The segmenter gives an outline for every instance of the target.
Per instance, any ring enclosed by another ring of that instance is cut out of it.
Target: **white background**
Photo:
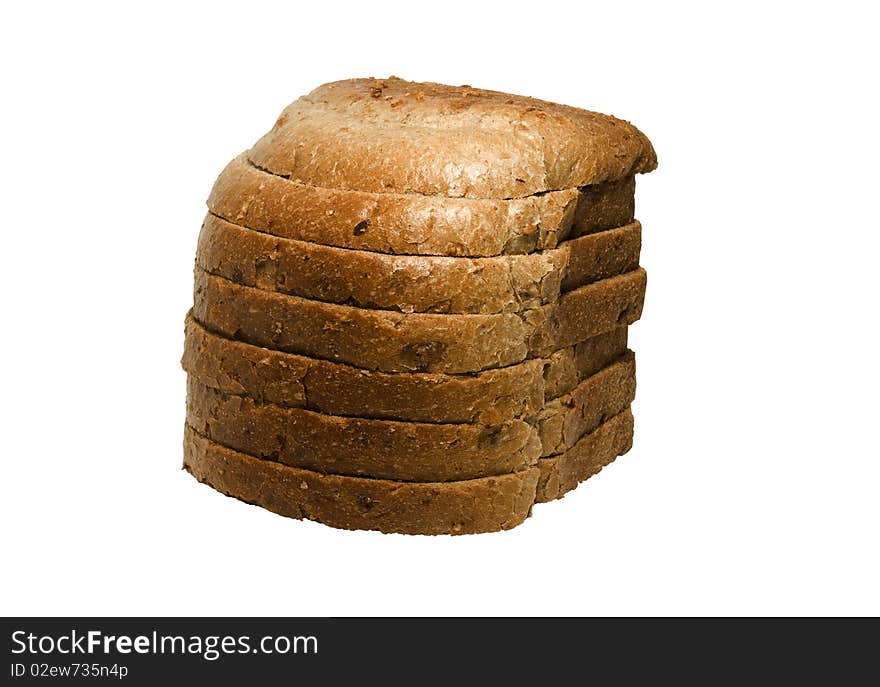
[[[877,315],[878,189],[877,24],[866,3],[736,3],[728,13],[708,3],[471,3],[143,3],[22,3],[2,9],[2,316],[2,614],[345,615],[381,614],[879,614],[880,604]],[[285,104],[327,80],[389,74],[521,93],[619,115],[645,130],[659,152],[660,168],[638,182],[637,216],[644,222],[643,263],[650,275],[645,315],[630,334],[640,364],[634,450],[563,500],[536,507],[534,517],[514,531],[493,535],[430,538],[343,531],[285,519],[221,496],[180,471],[185,388],[179,365],[197,235],[211,184],[226,162],[267,131]]]

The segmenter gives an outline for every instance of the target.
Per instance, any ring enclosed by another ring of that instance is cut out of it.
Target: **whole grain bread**
[[[525,520],[534,502],[557,498],[632,446],[633,354],[623,351],[626,326],[641,316],[646,276],[638,265],[639,227],[633,220],[635,174],[652,170],[657,161],[650,143],[634,126],[608,116],[518,96],[463,87],[406,82],[392,77],[386,80],[361,79],[326,84],[287,107],[270,132],[224,170],[211,192],[197,260],[195,299],[183,363],[189,371],[184,468],[221,491],[293,517],[308,517],[339,527],[420,533],[462,533],[507,529]]]
[[[447,483],[401,482],[324,474],[257,458],[226,448],[203,437],[187,426],[184,437],[184,468],[198,480],[225,494],[291,518],[314,520],[333,527],[413,534],[466,534],[507,530],[523,522],[531,512],[539,471],[536,467],[499,476]]]
[[[547,402],[537,416],[536,425],[540,436],[542,457],[562,453],[577,443],[584,435],[592,432],[604,422],[630,406],[636,395],[636,380],[635,355],[628,350],[620,359],[596,373],[584,379],[570,392]]]
[[[606,420],[627,408],[635,397],[635,364],[632,352],[628,352],[617,361],[579,383],[571,392],[546,404],[535,416],[508,420],[495,426],[470,423],[425,423],[331,415],[301,408],[290,408],[216,390],[190,377],[188,381],[187,422],[203,435],[219,443],[255,456],[322,472],[408,481],[447,481],[473,478],[520,470],[532,464],[536,458],[562,453]]]
[[[250,151],[250,160],[263,169],[314,186],[382,193],[392,192],[476,198],[512,198],[617,179],[656,168],[656,156],[648,139],[631,124],[606,115],[516,95],[462,86],[409,82],[393,77],[386,79],[355,79],[325,84],[285,108],[273,127]]]
[[[426,423],[332,415],[301,408],[293,408],[257,401],[247,396],[222,392],[191,377],[188,381],[187,422],[205,436],[221,444],[258,457],[323,472],[409,481],[445,481],[474,478],[518,470],[530,466],[536,458],[563,453],[605,421],[628,408],[635,396],[635,358],[629,350],[623,356],[595,374],[582,380],[572,391],[545,404],[535,415],[512,419],[496,425],[473,423]]]
[[[229,221],[272,235],[326,245],[395,254],[484,257],[505,254],[520,254],[551,248],[568,238],[625,225],[633,220],[635,180],[632,176],[579,189],[566,189],[524,198],[489,200],[337,190],[300,184],[256,168],[248,162],[245,154],[236,158],[225,168],[216,181],[207,202],[210,212]]]
[[[532,504],[559,498],[631,448],[633,431],[633,414],[627,409],[600,426],[563,454],[538,460],[537,466],[504,475],[450,482],[407,482],[325,474],[257,458],[212,442],[187,425],[184,436],[184,468],[198,480],[227,495],[291,518],[312,520],[343,529],[361,529],[410,534],[468,534],[509,529],[521,523],[530,515]]]
[[[284,406],[306,408],[327,414],[421,422],[499,424],[516,417],[537,415],[545,401],[569,392],[583,379],[603,369],[625,353],[627,342],[627,327],[620,326],[576,345],[556,352],[546,359],[530,359],[514,365],[473,374],[451,375],[435,373],[388,373],[364,370],[347,365],[268,349],[217,336],[187,315],[185,326],[185,346],[182,364],[189,375],[207,386],[232,395],[247,395],[258,401]]]
[[[619,326],[603,334],[592,337],[571,347],[554,352],[545,362],[543,379],[545,401],[550,401],[570,392],[583,380],[597,373],[618,359],[626,353],[628,340],[628,326]]]
[[[339,248],[277,237],[245,228],[209,214],[201,228],[196,264],[206,272],[243,285],[320,301],[404,312],[483,314],[514,312],[534,308],[556,301],[564,284],[565,291],[637,268],[641,241],[641,228],[638,222],[563,242],[558,248],[530,254],[479,258],[393,255]]]
[[[541,453],[541,444],[536,427],[518,418],[499,425],[419,423],[327,415],[300,408],[288,408],[257,402],[247,396],[234,396],[217,391],[190,378],[188,382],[187,423],[200,433],[216,442],[258,457],[320,472],[410,481],[450,481],[512,472],[533,465]]]
[[[454,315],[426,313],[407,314],[325,303],[239,285],[196,269],[194,317],[209,329],[224,336],[273,349],[350,364],[357,367],[390,372],[424,372],[465,373],[511,365],[532,357],[548,357],[555,351],[583,341],[621,325],[631,324],[640,317],[647,275],[640,269],[575,289],[559,298],[558,302],[520,313]]]
[[[633,415],[628,407],[624,411],[604,422],[592,432],[583,436],[577,443],[562,454],[551,457],[543,458],[538,461],[540,476],[536,493],[536,502],[544,502],[559,498],[585,480],[598,472],[617,457],[629,451],[632,445],[633,435]]]

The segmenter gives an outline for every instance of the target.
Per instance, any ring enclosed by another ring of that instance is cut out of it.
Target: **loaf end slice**
[[[355,79],[325,84],[288,106],[271,129],[251,150],[250,159],[263,170],[316,186],[384,193],[406,193],[476,198],[516,198],[553,190],[595,184],[653,170],[658,162],[649,140],[630,123],[606,115],[526,97],[464,86],[409,82],[393,77],[386,79]]]

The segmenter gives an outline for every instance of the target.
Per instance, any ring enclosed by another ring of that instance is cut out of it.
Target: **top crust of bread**
[[[652,145],[640,131],[627,122],[605,115],[521,96],[463,86],[410,82],[393,77],[385,79],[354,79],[325,84],[286,107],[270,132],[261,138],[248,155],[253,164],[275,174],[318,187],[381,193],[396,193],[491,199],[524,197],[543,192],[595,184],[653,170],[658,165]]]

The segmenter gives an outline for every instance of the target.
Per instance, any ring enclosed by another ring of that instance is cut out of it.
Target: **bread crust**
[[[512,418],[537,415],[546,401],[569,392],[584,378],[596,373],[623,355],[627,344],[627,327],[621,326],[543,359],[530,359],[517,364],[470,375],[448,375],[436,373],[388,373],[364,370],[347,365],[268,349],[217,336],[187,315],[185,326],[185,345],[182,364],[186,372],[201,383],[228,394],[249,396],[258,401],[284,406],[305,408],[328,414],[421,422],[499,424]]]
[[[621,358],[607,367],[581,381],[569,392],[546,403],[538,415],[536,425],[540,436],[542,457],[563,453],[577,443],[584,435],[592,432],[608,419],[617,415],[630,406],[636,396],[636,375],[635,356],[632,351],[627,351]]]
[[[257,403],[248,397],[223,394],[190,378],[188,382],[187,423],[201,434],[218,443],[254,456],[320,472],[406,481],[452,481],[512,472],[532,466],[542,452],[536,427],[520,419],[509,420],[499,425],[419,423],[327,415],[304,409]]]
[[[409,82],[392,77],[387,79],[355,79],[325,84],[286,107],[271,130],[254,145],[249,157],[255,164],[276,174],[315,186],[381,193],[393,192],[468,198],[517,198],[548,191],[595,184],[655,169],[657,159],[649,140],[630,123],[606,115],[526,97],[462,86]]]
[[[603,423],[592,432],[583,436],[577,443],[562,454],[538,460],[540,475],[536,492],[536,502],[541,503],[560,498],[619,457],[628,452],[632,447],[634,423],[631,409],[627,409]]]
[[[326,302],[409,313],[494,314],[532,309],[555,301],[565,291],[637,268],[641,243],[641,228],[638,222],[563,242],[558,248],[536,253],[480,258],[425,256],[401,256],[353,250],[276,237],[239,226],[209,213],[200,232],[196,264],[208,273],[242,285]]]
[[[570,392],[584,379],[597,373],[623,356],[627,352],[628,334],[628,326],[619,326],[602,334],[590,338],[573,346],[552,353],[544,367],[544,399],[548,402]]]
[[[511,365],[532,357],[544,357],[621,325],[630,324],[640,318],[647,277],[641,269],[584,286],[562,296],[558,302],[520,313],[457,315],[421,313],[407,314],[365,309],[304,299],[242,286],[195,269],[194,317],[209,329],[225,336],[272,349],[351,364],[357,367],[388,372],[422,372],[465,373]]]
[[[634,176],[581,189],[569,189],[512,200],[475,200],[430,196],[375,193],[318,188],[291,181],[256,168],[242,155],[230,162],[217,179],[207,201],[208,211],[228,221],[276,236],[326,245],[392,254],[473,257],[487,257],[505,254],[521,254],[552,248],[567,238],[622,226],[634,220]]]

